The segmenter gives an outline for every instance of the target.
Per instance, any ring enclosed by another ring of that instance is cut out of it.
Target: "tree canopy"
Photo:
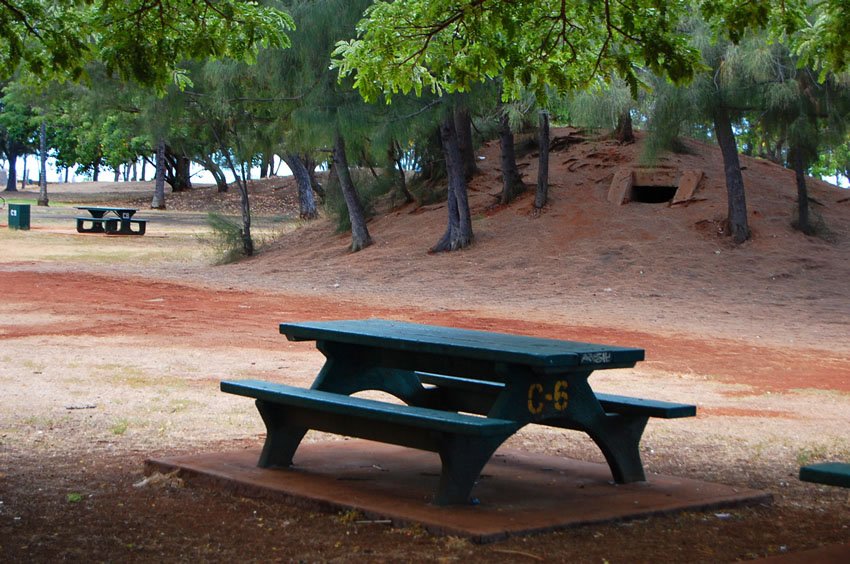
[[[688,16],[700,10],[718,32],[737,42],[750,28],[767,27],[773,38],[787,38],[805,63],[833,71],[847,68],[850,43],[843,28],[850,19],[850,4],[845,0],[785,0],[717,1],[601,0],[597,2],[571,2],[548,0],[516,0],[512,2],[489,0],[398,0],[374,2],[358,25],[358,37],[339,43],[334,54],[342,75],[355,76],[354,85],[367,100],[430,89],[434,93],[467,91],[473,83],[501,77],[504,99],[517,99],[527,87],[542,97],[547,86],[561,92],[583,88],[595,80],[609,77],[614,70],[635,90],[638,83],[638,69],[645,69],[678,82],[690,79],[699,66],[699,56],[679,24]]]
[[[342,75],[355,75],[355,86],[367,100],[374,100],[381,95],[414,92],[418,95],[426,88],[434,92],[465,92],[475,83],[498,77],[503,81],[503,98],[518,99],[526,88],[541,95],[547,86],[566,91],[584,86],[595,78],[615,70],[633,86],[637,84],[636,63],[677,80],[690,79],[698,62],[698,54],[676,26],[691,3],[684,0],[665,2],[641,0],[586,2],[556,2],[536,0],[505,2],[482,0],[398,0],[394,2],[377,1],[366,12],[358,27],[358,38],[338,43],[335,53]]]
[[[229,57],[242,60],[252,60],[259,46],[286,47],[289,43],[285,31],[293,26],[290,16],[275,8],[252,0],[126,0],[119,2],[107,0],[2,0],[0,8],[0,72],[8,76],[22,66],[36,76],[48,78],[79,78],[88,62],[97,61],[124,79],[132,79],[145,86],[161,87],[181,77],[180,66],[184,60]]]

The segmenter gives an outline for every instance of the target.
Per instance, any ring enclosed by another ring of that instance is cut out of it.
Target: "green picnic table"
[[[76,206],[76,209],[89,212],[89,216],[76,217],[76,228],[79,233],[100,233],[124,235],[144,235],[147,220],[133,217],[137,210],[133,208],[125,207],[81,206]],[[136,230],[132,229],[133,224],[137,226]]]
[[[500,445],[523,426],[532,423],[581,431],[589,435],[601,450],[618,484],[646,480],[638,446],[649,417],[673,418],[694,416],[696,406],[593,392],[588,379],[595,370],[629,368],[644,359],[644,349],[602,345],[374,319],[280,324],[280,332],[293,341],[313,341],[327,359],[310,389],[253,380],[221,381],[221,391],[254,398],[267,431],[259,467],[289,467],[306,430],[312,429],[438,452],[443,467],[434,500],[437,505],[466,503],[485,464]],[[350,396],[363,390],[381,390],[403,401],[403,405]]]

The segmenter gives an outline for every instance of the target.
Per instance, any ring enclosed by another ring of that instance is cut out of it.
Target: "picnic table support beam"
[[[470,503],[472,490],[484,467],[497,449],[508,437],[504,436],[498,436],[486,441],[479,439],[473,441],[467,436],[444,436],[439,452],[442,468],[438,487],[434,501],[436,505],[463,504]]]
[[[326,361],[312,386],[313,389],[348,395],[367,390],[383,391],[411,405],[426,406],[425,391],[417,376],[414,371],[372,365],[367,361],[360,359],[353,353],[338,345],[318,341],[317,347],[326,357]]]
[[[257,466],[264,468],[285,468],[292,465],[294,455],[308,429],[307,427],[290,424],[285,411],[278,406],[261,400],[256,400],[255,404],[266,427],[266,439]]]
[[[644,415],[606,413],[589,384],[590,371],[546,378],[534,378],[530,372],[519,367],[506,366],[500,369],[505,375],[512,374],[513,378],[507,378],[506,393],[499,396],[487,416],[504,418],[582,431],[586,433],[601,450],[608,464],[615,482],[622,484],[646,480],[639,449],[640,441],[649,417]],[[517,404],[508,398],[522,395],[527,388],[529,400],[526,413],[517,409]]]
[[[608,422],[585,431],[601,450],[611,470],[615,482],[621,484],[636,482],[646,480],[639,448],[640,441],[649,417],[643,416],[607,415]]]

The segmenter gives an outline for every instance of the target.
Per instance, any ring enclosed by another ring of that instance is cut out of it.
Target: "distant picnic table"
[[[78,210],[86,211],[91,215],[76,217],[76,228],[79,233],[100,233],[126,235],[144,235],[147,220],[133,217],[137,210],[133,208],[122,207],[76,206]],[[131,227],[134,225],[138,226],[135,230]]]
[[[611,346],[374,319],[365,320],[283,323],[279,331],[292,341],[313,341],[327,359],[310,389],[254,380],[221,381],[221,391],[254,398],[267,432],[258,466],[270,468],[291,466],[295,452],[307,430],[312,429],[436,452],[441,456],[442,470],[434,501],[438,505],[468,503],[474,485],[487,461],[505,440],[529,423],[585,431],[602,450],[616,483],[625,483],[646,480],[639,450],[640,438],[650,417],[673,418],[694,416],[696,406],[593,392],[588,379],[595,370],[632,367],[644,358],[644,349]],[[404,405],[350,396],[363,390],[380,390],[401,399]]]

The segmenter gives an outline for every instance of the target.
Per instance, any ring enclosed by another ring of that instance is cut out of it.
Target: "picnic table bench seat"
[[[832,462],[825,462],[804,466],[800,468],[799,479],[803,481],[827,485],[850,488],[850,463]]]
[[[267,435],[258,466],[268,468],[292,466],[293,457],[306,431],[312,429],[430,451],[439,453],[442,463],[442,471],[435,502],[439,504],[467,502],[474,480],[497,447],[520,427],[515,421],[483,417],[427,408],[396,404],[329,392],[255,380],[221,381],[221,391],[256,399],[257,408],[267,428]]]
[[[89,216],[89,217],[76,216],[78,217],[75,217],[77,230],[79,232],[105,231],[108,225],[117,225],[118,219],[114,217],[102,217],[98,218]],[[93,225],[89,228],[85,227],[86,221]]]

